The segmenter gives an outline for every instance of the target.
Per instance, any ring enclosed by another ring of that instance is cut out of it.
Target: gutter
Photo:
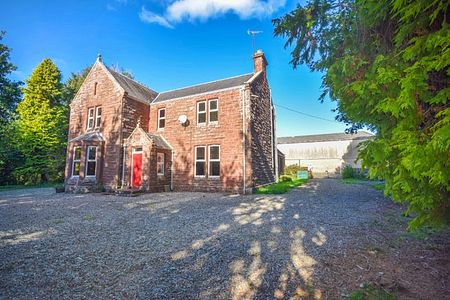
[[[123,188],[125,184],[125,180],[124,176],[125,172],[125,147],[126,147],[123,141],[123,118],[124,120],[123,112],[125,93],[124,94],[122,97],[121,106],[121,114],[120,112],[121,117],[120,136],[119,135],[122,152],[122,162],[121,181],[121,187],[123,190]],[[120,156],[119,158],[119,166],[120,164]]]
[[[246,109],[245,92],[245,88],[241,88],[242,106],[242,142],[243,162],[243,194],[246,194],[246,143],[246,128],[245,124],[246,118],[246,113],[245,115]]]

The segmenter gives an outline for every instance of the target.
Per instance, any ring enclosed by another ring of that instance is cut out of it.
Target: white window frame
[[[87,146],[86,157],[85,175],[85,177],[92,178],[96,177],[97,171],[97,167],[98,147],[96,146]],[[95,162],[95,170],[94,175],[88,175],[88,163],[90,162]],[[91,148],[95,148],[95,159],[89,159]]]
[[[87,122],[87,129],[90,130],[88,129],[93,129],[95,125],[95,108],[93,107],[89,108],[88,109],[88,113],[87,117],[88,115]],[[92,121],[92,126],[89,126],[91,119]],[[92,117],[91,114],[91,110],[92,112]]]
[[[206,100],[202,100],[197,102],[197,125],[206,125],[208,121],[208,114],[207,110],[208,106],[206,105],[208,105]],[[199,115],[200,113],[204,113],[205,115],[205,122],[199,122]],[[204,103],[205,109],[204,111],[199,111],[199,107],[201,103]]]
[[[165,153],[161,152],[157,152],[157,175],[165,175]],[[161,163],[158,159],[159,156],[162,156],[162,161]],[[162,172],[159,172],[159,166],[162,165]]]
[[[165,128],[166,122],[166,109],[164,108],[159,108],[158,111],[158,122],[157,126],[158,130],[163,129]],[[164,127],[160,127],[160,120],[164,120]],[[160,115],[161,111],[164,111],[164,117],[161,117]]]
[[[206,177],[207,169],[207,157],[206,146],[195,146],[194,149],[194,177],[200,178],[204,178]],[[203,162],[205,165],[204,171],[205,170],[204,175],[197,175],[197,171],[196,166],[197,166],[197,162]],[[204,159],[197,159],[197,149],[200,149],[198,148],[202,148],[204,149],[205,157]]]
[[[220,169],[221,153],[221,149],[220,145],[209,145],[208,148],[208,177],[215,178],[220,178],[220,173],[221,167]],[[211,173],[211,162],[219,162],[219,175],[210,175]],[[219,149],[219,158],[217,159],[211,159],[211,148],[214,147],[218,147]]]
[[[80,163],[79,170],[80,173],[81,161],[81,148],[83,147],[77,146],[73,148],[73,152],[72,167],[71,177],[79,177],[79,172],[78,175],[74,175],[74,167],[76,162]],[[79,149],[80,149],[80,157],[79,159],[75,159],[76,155],[76,150]]]
[[[99,108],[101,111],[102,107],[101,106],[97,106],[95,109],[95,128],[97,128],[101,127],[101,123],[102,111],[99,116]],[[96,124],[98,123],[98,120],[100,124]]]
[[[213,99],[208,100],[208,122],[211,124],[217,124],[219,120],[219,102],[217,98]],[[211,112],[217,112],[217,121],[210,121],[210,116]],[[216,106],[217,108],[215,109],[211,109],[211,102],[215,102],[214,101],[218,104]]]

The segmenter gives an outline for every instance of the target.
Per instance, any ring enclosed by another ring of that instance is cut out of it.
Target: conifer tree
[[[323,95],[337,102],[338,114],[337,119],[349,123],[349,132],[367,126],[377,132],[375,139],[366,143],[360,154],[363,160],[363,165],[369,168],[371,177],[380,177],[386,180],[386,191],[394,200],[408,204],[408,211],[414,218],[410,223],[410,228],[430,224],[439,226],[450,223],[450,101],[450,2],[442,0],[418,0],[412,1],[398,0],[386,1],[364,0],[311,0],[275,21],[275,35],[286,38],[286,47],[292,49],[292,65],[296,67],[301,64],[307,65],[311,70],[323,72]]]
[[[66,112],[67,108],[62,103],[63,86],[61,82],[61,74],[57,67],[50,59],[46,58],[38,65],[26,82],[26,87],[23,89],[24,97],[23,101],[19,103],[17,110],[19,116],[18,123],[18,138],[21,151],[24,157],[24,165],[15,172],[20,181],[27,183],[35,183],[59,180],[63,178],[63,173],[65,161],[66,138],[65,134],[67,125]]]
[[[16,167],[20,160],[20,154],[14,144],[14,124],[16,104],[21,100],[21,93],[20,88],[21,82],[12,80],[8,77],[17,68],[10,61],[10,48],[1,42],[6,33],[0,30],[0,184],[6,184],[13,183],[12,170]]]

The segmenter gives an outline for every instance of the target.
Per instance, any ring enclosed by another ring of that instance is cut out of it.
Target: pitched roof
[[[172,149],[172,147],[160,136],[153,134],[148,133],[148,135],[153,141],[156,145],[157,146],[164,149]]]
[[[93,132],[89,132],[74,138],[69,141],[69,142],[86,141],[104,141],[104,137],[103,137],[102,133],[98,132],[99,131],[95,131]]]
[[[108,67],[108,70],[114,78],[130,97],[143,101],[150,103],[158,94],[158,93],[152,90],[140,83],[127,77],[115,71]]]
[[[304,143],[321,142],[332,141],[355,140],[359,140],[372,138],[374,135],[367,132],[361,131],[355,134],[337,133],[330,134],[310,135],[301,136],[281,137],[277,139],[278,144],[285,144]]]
[[[244,84],[255,74],[252,73],[242,75],[225,79],[219,80],[201,84],[160,93],[152,103],[162,102],[162,101],[194,95],[202,93],[224,89],[234,87],[240,86]]]

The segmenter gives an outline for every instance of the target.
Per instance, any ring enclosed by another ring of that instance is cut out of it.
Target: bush
[[[282,175],[281,177],[280,175],[279,182],[292,182],[292,177],[286,175]]]
[[[344,167],[342,175],[343,179],[354,178],[356,178],[356,174],[354,168],[349,165],[348,165]]]
[[[284,171],[284,175],[295,176],[296,176],[298,171],[302,170],[302,168],[297,164],[293,164],[295,165],[290,165],[285,167]]]

